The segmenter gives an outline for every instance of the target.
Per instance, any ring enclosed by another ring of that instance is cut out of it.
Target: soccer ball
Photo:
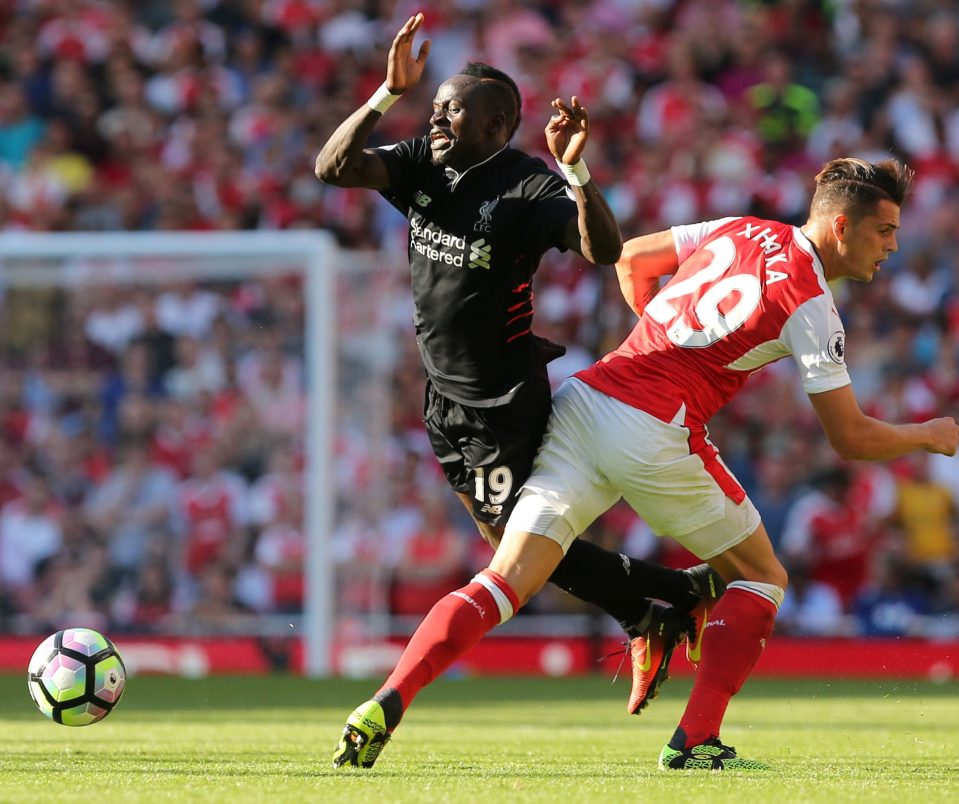
[[[59,631],[45,639],[35,650],[28,667],[28,688],[33,701],[42,713],[57,723],[70,726],[85,726],[101,720],[109,714],[119,701],[124,691],[126,676],[125,667],[119,654],[111,641],[96,631],[84,628],[72,628]]]

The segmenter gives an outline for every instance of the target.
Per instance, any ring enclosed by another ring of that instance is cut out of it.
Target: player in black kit
[[[495,547],[545,431],[551,399],[545,364],[565,350],[534,335],[532,277],[547,249],[572,249],[594,264],[615,264],[622,250],[622,239],[613,215],[581,159],[588,136],[588,115],[577,99],[552,101],[555,112],[544,133],[565,181],[542,162],[508,145],[520,122],[521,99],[514,81],[496,68],[474,63],[441,84],[434,99],[429,135],[379,148],[365,148],[366,139],[383,113],[421,77],[430,48],[427,39],[413,57],[413,39],[424,18],[418,13],[401,28],[390,49],[386,81],[370,100],[337,128],[316,158],[316,176],[326,183],[377,190],[409,219],[409,247],[417,341],[427,376],[425,423],[434,450],[453,489],[470,512],[484,538]],[[636,713],[659,691],[673,647],[683,638],[689,612],[708,594],[719,595],[706,564],[687,572],[671,570],[607,551],[578,539],[550,580],[580,599],[596,604],[620,622],[631,637],[634,683],[628,710]],[[339,752],[337,764],[372,764],[380,750],[371,744]],[[670,602],[676,609],[648,602],[647,596]],[[387,734],[399,716],[387,713]]]

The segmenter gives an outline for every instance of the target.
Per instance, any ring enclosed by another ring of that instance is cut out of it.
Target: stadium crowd
[[[904,208],[900,250],[862,293],[836,292],[847,327],[847,363],[863,406],[893,422],[959,414],[959,22],[953,3],[928,0],[418,0],[142,0],[17,0],[0,8],[0,231],[327,229],[344,248],[403,254],[406,222],[376,194],[321,185],[313,176],[313,160],[324,137],[383,81],[383,56],[398,20],[423,10],[432,47],[426,80],[394,106],[374,132],[378,145],[424,133],[434,86],[468,59],[492,63],[514,76],[525,98],[516,147],[541,155],[550,99],[577,94],[589,109],[592,134],[586,157],[627,238],[681,223],[749,212],[800,224],[816,169],[829,157],[898,155],[917,170],[916,192]],[[113,630],[202,632],[249,628],[249,614],[294,614],[302,608],[304,363],[302,288],[295,276],[214,284],[171,282],[156,288],[102,285],[72,292],[0,289],[0,631],[40,630],[70,621]],[[759,509],[793,579],[776,628],[793,634],[959,635],[959,462],[935,456],[871,465],[836,464],[789,364],[763,370],[711,426],[712,436]],[[361,442],[337,444],[343,485],[334,544],[344,610],[418,614],[484,562],[483,547],[437,470],[421,426],[422,374],[402,298],[395,319],[392,391],[390,510],[373,512],[362,504],[362,484],[372,482]],[[611,271],[595,271],[576,255],[549,253],[537,279],[538,332],[568,345],[567,356],[550,365],[555,383],[619,343],[632,324]],[[590,539],[675,566],[693,563],[674,543],[655,539],[631,512],[618,507],[591,528]],[[570,598],[544,590],[532,612],[577,611]]]

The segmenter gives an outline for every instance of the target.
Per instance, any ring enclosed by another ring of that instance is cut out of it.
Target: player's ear
[[[496,111],[491,116],[489,122],[489,130],[491,134],[496,133],[501,129],[505,135],[509,133],[507,116],[503,111]]]
[[[838,241],[843,242],[848,231],[850,222],[848,216],[842,213],[835,216],[832,221],[832,227],[834,235]]]

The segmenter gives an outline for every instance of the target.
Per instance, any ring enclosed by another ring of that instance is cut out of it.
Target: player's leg
[[[659,420],[615,401],[592,397],[589,404],[605,407],[610,421],[627,420],[636,436],[633,442],[622,444],[606,437],[596,445],[603,456],[602,470],[622,492],[624,497],[657,534],[668,534],[724,575],[728,589],[712,609],[701,640],[702,658],[684,720],[660,756],[661,768],[725,767],[756,768],[762,764],[741,758],[719,742],[719,730],[726,705],[745,680],[770,634],[787,577],[775,557],[755,508],[701,431],[697,433]]]
[[[729,701],[740,690],[762,652],[771,633],[787,581],[786,572],[776,557],[761,522],[747,538],[708,560],[727,580],[727,591],[709,614],[701,639],[701,656],[692,691],[676,732],[661,752],[660,767],[671,769],[731,767],[753,769],[764,767],[761,763],[740,758],[720,741],[720,729]]]
[[[718,575],[706,563],[687,570],[670,569],[641,559],[610,551],[589,542],[587,535],[573,542],[549,581],[578,599],[597,606],[616,620],[631,638],[637,638],[662,621],[663,606],[655,606],[649,598],[666,601],[683,614],[691,613],[703,598],[718,599],[724,588]],[[473,519],[482,538],[496,550],[502,537],[504,526],[492,524],[476,515],[475,498],[463,492],[455,492]],[[686,635],[685,619],[670,614],[665,617],[670,623],[667,628],[674,631],[672,619],[685,623],[676,633]]]
[[[637,714],[655,697],[668,676],[668,669],[674,648],[688,637],[692,621],[685,614],[698,605],[704,594],[722,594],[722,582],[706,564],[687,571],[674,570],[602,548],[588,541],[588,533],[585,539],[575,539],[549,581],[583,601],[594,604],[616,620],[627,634],[626,650],[631,659],[632,684],[627,704],[628,713]],[[550,451],[563,454],[533,458],[540,446],[536,433],[545,423],[552,405],[545,378],[541,386],[532,385],[506,408],[474,412],[483,418],[484,445],[497,444],[495,455],[487,445],[480,451],[465,447],[466,463],[474,467],[473,496],[462,496],[485,538],[492,543],[497,538],[490,521],[503,521],[514,499],[502,500],[506,477],[512,479],[514,491],[535,465],[540,472],[547,461],[562,467],[588,454],[595,437],[591,432],[559,432],[554,419]],[[555,408],[564,410],[581,402],[573,384],[558,391]],[[568,425],[592,420],[588,406],[571,414]],[[611,500],[595,510],[599,513],[620,496],[614,492]],[[497,518],[491,520],[491,509],[502,502]],[[631,432],[622,432],[622,440],[635,440]],[[650,598],[669,602],[671,607],[652,602]]]
[[[549,577],[578,532],[563,516],[564,511],[578,508],[571,512],[587,524],[614,502],[618,495],[604,484],[603,479],[591,471],[587,458],[574,463],[564,462],[556,479],[556,497],[531,496],[517,503],[489,569],[478,574],[470,584],[445,596],[432,608],[414,634],[394,670],[374,698],[358,707],[350,716],[334,754],[334,766],[350,764],[371,767],[405,711],[419,690],[441,673],[491,629],[511,616]],[[499,494],[504,488],[505,473],[500,473],[493,486]],[[561,414],[554,421],[563,433]],[[501,504],[494,498],[487,501],[489,506]],[[558,508],[553,499],[562,500]]]
[[[550,539],[517,531],[508,531],[502,540],[489,568],[477,574],[469,584],[448,594],[434,605],[412,636],[393,671],[372,699],[357,707],[349,717],[333,757],[333,767],[350,765],[368,768],[372,766],[417,693],[447,669],[495,626],[507,620],[544,584],[563,554],[563,546]]]
[[[545,375],[528,381],[508,404],[489,408],[473,408],[456,405],[434,405],[437,411],[426,423],[437,455],[461,455],[462,461],[458,463],[448,457],[444,466],[451,483],[472,516],[485,540],[495,545],[518,497],[518,491],[530,474],[553,405],[548,380]],[[687,573],[609,551],[587,541],[576,539],[549,581],[581,600],[596,605],[619,622],[628,633],[639,623],[648,622],[651,612],[650,598],[663,600],[689,612],[699,600],[696,578]]]

